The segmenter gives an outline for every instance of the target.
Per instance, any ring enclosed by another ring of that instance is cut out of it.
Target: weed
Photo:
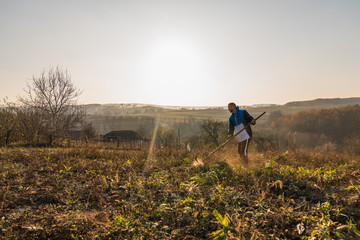
[[[214,240],[218,240],[225,239],[228,237],[229,233],[229,224],[230,222],[228,217],[226,216],[228,215],[224,215],[224,217],[216,210],[214,210],[213,213],[217,221],[220,225],[222,228],[219,230],[211,233],[210,235]]]

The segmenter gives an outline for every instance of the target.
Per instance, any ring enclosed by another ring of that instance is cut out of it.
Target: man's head
[[[232,102],[231,101],[228,105],[228,108],[229,112],[233,113],[231,114],[236,114],[236,104]]]

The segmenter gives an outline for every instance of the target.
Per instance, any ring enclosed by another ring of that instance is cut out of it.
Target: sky
[[[336,98],[359,97],[360,77],[360,0],[254,0],[250,1],[178,0],[128,0],[0,0],[0,97],[15,101],[24,94],[25,85],[48,69],[56,66],[68,71],[75,86],[83,92],[78,101],[83,104],[96,103],[139,103],[172,106],[226,106],[229,101],[241,105],[264,104],[282,104],[292,101],[310,100],[318,98]]]

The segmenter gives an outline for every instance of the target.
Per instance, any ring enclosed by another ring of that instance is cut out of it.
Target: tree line
[[[25,89],[25,95],[20,97],[17,103],[8,102],[5,98],[0,109],[0,145],[7,145],[11,142],[21,142],[27,144],[45,144],[52,145],[54,140],[68,136],[77,129],[82,129],[91,128],[91,125],[84,123],[84,117],[86,113],[84,107],[78,103],[78,98],[82,92],[75,87],[71,80],[70,73],[57,67],[43,70],[38,77],[33,76]]]
[[[360,105],[352,105],[354,106],[337,107],[335,108],[301,111],[291,114],[283,115],[279,112],[275,112],[269,116],[269,120],[271,123],[271,132],[279,138],[283,142],[292,142],[298,146],[309,147],[332,146],[339,149],[346,149],[350,145],[354,145],[359,141],[360,133]]]

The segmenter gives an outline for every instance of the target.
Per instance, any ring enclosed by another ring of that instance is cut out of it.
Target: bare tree
[[[0,105],[0,145],[8,145],[10,141],[10,137],[11,137],[18,126],[18,123],[14,109],[14,104],[7,101],[6,97],[3,101],[4,105]]]
[[[175,146],[176,140],[176,135],[174,130],[172,129],[160,128],[158,129],[157,130],[156,139],[158,147],[172,148],[172,146]]]
[[[49,129],[45,125],[45,117],[41,110],[37,108],[25,106],[19,106],[15,108],[16,113],[16,117],[19,124],[19,130],[21,134],[21,139],[28,143],[35,144],[46,141],[46,137],[50,135]]]
[[[204,138],[204,143],[207,144],[218,146],[219,145],[219,141],[221,137],[221,133],[224,133],[226,128],[224,123],[220,121],[214,120],[210,118],[208,119],[207,119],[202,122],[200,127],[201,127],[202,134]]]
[[[47,70],[43,70],[40,77],[33,77],[31,83],[28,83],[25,90],[26,98],[21,97],[19,100],[26,106],[39,110],[42,116],[44,126],[48,129],[49,134],[49,143],[51,144],[54,137],[59,137],[63,136],[83,121],[85,114],[85,109],[77,103],[79,97],[81,93],[72,83],[70,75],[67,70],[63,70],[58,67]]]
[[[136,131],[140,136],[143,139],[149,139],[151,138],[149,133],[147,129],[146,129],[144,125],[140,125],[140,126]]]

